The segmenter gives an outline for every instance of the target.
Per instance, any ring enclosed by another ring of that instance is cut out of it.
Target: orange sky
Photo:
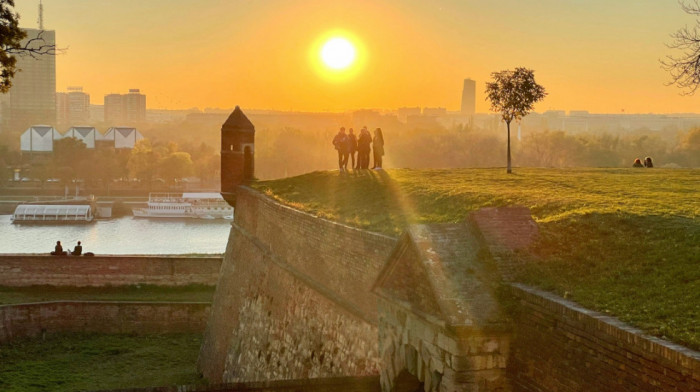
[[[64,92],[67,86],[83,86],[94,104],[102,104],[104,94],[138,88],[147,95],[149,108],[231,107],[238,105],[249,108],[309,111],[340,111],[361,108],[397,108],[403,106],[442,107],[458,111],[463,78],[477,80],[477,112],[489,111],[483,95],[484,83],[493,71],[522,66],[534,68],[538,82],[546,87],[549,95],[535,110],[586,110],[606,113],[699,112],[700,96],[680,96],[677,88],[663,85],[669,78],[657,61],[670,52],[664,45],[673,31],[693,22],[673,0],[500,0],[491,4],[478,0],[376,0],[372,1],[292,0],[44,0],[45,29],[55,29],[59,46],[68,48],[68,52],[57,59],[57,89]],[[335,83],[322,76],[308,52],[325,33],[337,30],[349,32],[362,47],[363,65],[351,76]],[[17,6],[23,27],[36,27],[38,0],[23,0]]]

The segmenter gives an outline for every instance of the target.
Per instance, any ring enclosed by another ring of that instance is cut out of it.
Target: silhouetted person
[[[81,243],[82,242],[78,241],[71,254],[75,256],[80,256],[82,253],[82,248]]]
[[[64,252],[60,241],[57,241],[54,251],[49,254],[54,255],[65,255],[66,253]]]
[[[652,159],[650,157],[646,157],[644,161],[644,167],[649,168],[653,168],[653,166]]]
[[[346,169],[348,159],[349,149],[348,137],[345,133],[345,128],[341,127],[339,131],[336,135],[333,140],[333,144],[338,153],[339,171],[345,171]]]
[[[358,145],[358,141],[353,129],[354,128],[350,128],[347,136],[348,140],[349,156],[351,160],[351,168],[358,169],[359,161],[357,166],[356,164],[356,160],[355,156],[357,151]]]
[[[368,130],[364,126],[360,132],[360,134],[358,141],[358,167],[361,169],[368,169],[370,160],[370,146],[372,142],[372,138]]]
[[[644,167],[644,166],[639,158],[636,158],[633,164],[634,169],[635,168],[639,168]]]
[[[374,162],[373,169],[382,170],[382,158],[384,154],[384,141],[382,132],[380,128],[374,130],[375,135],[373,139],[373,148]]]

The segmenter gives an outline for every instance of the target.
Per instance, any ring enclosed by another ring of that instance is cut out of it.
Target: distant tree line
[[[164,185],[175,185],[184,178],[197,176],[205,187],[216,188],[220,173],[219,130],[212,126],[205,132],[170,127],[171,132],[157,138],[140,140],[132,150],[99,149],[90,151],[82,142],[72,138],[60,139],[55,142],[53,155],[47,155],[45,160],[35,159],[28,165],[19,152],[5,148],[0,155],[0,182],[12,178],[12,168],[24,166],[25,176],[45,181],[54,179],[66,184],[78,179],[103,188],[117,179],[139,180],[135,185],[144,189],[154,182]],[[521,140],[512,138],[513,167],[630,167],[635,158],[652,157],[657,167],[700,167],[700,127],[683,132],[639,130],[635,131],[572,133],[556,130],[524,131]],[[437,125],[423,128],[412,128],[404,126],[384,129],[386,167],[426,168],[481,167],[503,167],[506,149],[504,128],[487,129],[471,125],[457,125],[448,128]],[[297,175],[317,170],[331,170],[336,168],[337,160],[331,141],[337,130],[305,130],[288,127],[261,127],[256,133],[255,176],[263,180]]]

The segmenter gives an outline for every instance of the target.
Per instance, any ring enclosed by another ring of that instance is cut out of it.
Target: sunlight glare
[[[326,66],[335,70],[341,70],[350,67],[356,58],[356,51],[351,42],[344,38],[339,37],[335,37],[328,40],[321,49],[320,55],[323,62]]]

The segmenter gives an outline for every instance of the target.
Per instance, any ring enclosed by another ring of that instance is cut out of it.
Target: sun
[[[356,49],[350,41],[341,37],[334,37],[327,40],[323,45],[320,51],[320,55],[321,59],[326,66],[335,70],[342,70],[351,66],[354,62],[356,58]]]

